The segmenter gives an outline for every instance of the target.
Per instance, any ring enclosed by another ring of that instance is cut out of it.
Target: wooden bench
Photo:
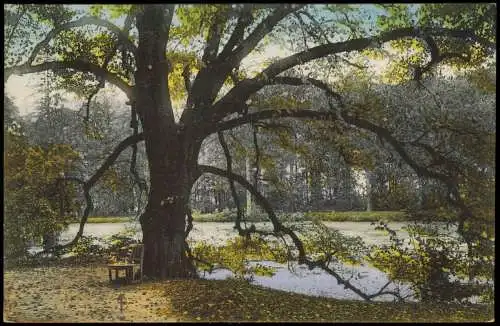
[[[137,270],[139,276],[138,278],[141,283],[142,281],[143,260],[144,252],[144,248],[143,244],[132,244],[125,248],[122,248],[126,251],[124,260],[107,264],[108,271],[110,283],[113,281],[112,276],[112,271],[115,270],[115,280],[118,280],[119,271],[124,270],[125,272],[125,277],[127,284],[131,283],[136,280],[134,271]]]

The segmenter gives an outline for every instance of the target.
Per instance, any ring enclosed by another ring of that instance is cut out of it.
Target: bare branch
[[[216,58],[219,47],[223,29],[226,22],[228,18],[228,12],[226,11],[220,12],[220,11],[215,14],[214,20],[210,26],[205,50],[202,56],[202,62],[208,63],[212,61]]]
[[[90,190],[114,162],[124,149],[144,139],[143,134],[139,134],[137,135],[133,135],[128,137],[118,144],[118,145],[103,163],[99,169],[86,181],[73,177],[69,177],[57,179],[56,182],[58,183],[62,181],[74,181],[79,183],[83,186],[84,194],[86,201],[86,206],[80,222],[79,230],[73,240],[66,244],[62,245],[56,245],[39,253],[41,255],[53,250],[60,250],[71,247],[76,244],[82,235],[86,223],[89,215],[93,207],[92,199],[90,194]]]
[[[299,238],[288,228],[282,225],[269,202],[254,186],[243,177],[237,174],[211,166],[203,165],[198,165],[198,170],[202,173],[209,173],[221,176],[233,180],[237,182],[251,193],[259,204],[266,212],[273,225],[274,233],[278,234],[283,233],[289,234],[296,245],[299,252],[300,257],[305,257],[305,250]],[[258,231],[253,224],[247,232],[258,233],[262,235],[273,235],[275,234],[263,231]]]
[[[300,9],[304,5],[283,5],[276,9],[261,22],[246,39],[241,42],[231,56],[235,59],[232,59],[234,65],[239,65],[242,59],[246,57],[257,45],[264,37],[266,35],[271,32],[274,27],[284,18],[288,15]]]
[[[443,61],[451,59],[456,58],[466,61],[470,60],[470,56],[466,54],[462,53],[452,53],[452,52],[441,54],[439,49],[433,37],[429,35],[423,36],[423,38],[427,45],[431,56],[431,60],[427,64],[422,67],[415,67],[414,76],[413,75],[414,80],[420,81],[423,74],[429,71],[434,67]]]
[[[165,21],[164,32],[166,38],[166,42],[168,42],[169,38],[169,35],[172,21],[175,10],[175,5],[163,4],[165,5],[161,5],[162,10],[166,13],[166,17]]]
[[[252,5],[244,4],[239,16],[236,26],[233,31],[228,41],[221,52],[220,57],[223,58],[227,57],[232,51],[234,47],[239,45],[243,38],[244,30],[253,22],[253,18],[251,13]]]
[[[109,71],[89,62],[81,60],[75,60],[73,61],[67,61],[63,62],[57,61],[47,62],[33,66],[25,64],[8,68],[5,69],[5,75],[9,76],[13,74],[24,75],[22,74],[42,72],[48,70],[54,70],[71,69],[84,72],[90,72],[97,76],[102,78],[121,89],[128,97],[129,99],[133,99],[133,88],[124,81],[117,75],[109,72]]]
[[[140,141],[144,140],[144,134],[140,133],[140,134],[130,136],[125,139],[117,145],[113,151],[94,174],[86,183],[91,187],[96,183],[103,174],[115,161],[121,153],[124,150],[128,147]]]
[[[258,142],[257,133],[257,129],[258,127],[254,124],[252,124],[253,144],[254,144],[255,152],[255,164],[254,162],[255,169],[253,178],[255,188],[258,188],[259,164],[260,166],[260,150]]]
[[[187,63],[183,70],[182,74],[184,81],[185,87],[188,95],[191,89],[190,74],[190,65],[188,64]]]
[[[206,129],[206,133],[213,133],[220,131],[232,129],[248,123],[253,123],[262,120],[280,118],[299,118],[315,120],[328,120],[333,121],[338,119],[336,113],[327,111],[303,110],[288,110],[284,109],[282,110],[265,110],[248,114],[237,118],[221,122]]]
[[[236,190],[233,179],[228,178],[228,180],[233,198],[235,204],[237,209],[237,214],[235,224],[235,228],[241,236],[250,235],[247,233],[245,233],[245,230],[241,228],[241,221],[244,216],[242,208]],[[219,142],[224,152],[226,159],[226,169],[228,173],[232,173],[232,159],[227,143],[224,138],[223,132],[218,132],[218,136]]]

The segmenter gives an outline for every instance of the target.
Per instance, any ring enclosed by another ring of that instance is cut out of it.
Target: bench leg
[[[112,272],[110,268],[108,268],[109,279],[111,283],[112,281]]]

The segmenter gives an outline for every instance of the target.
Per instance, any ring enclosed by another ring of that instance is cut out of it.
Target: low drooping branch
[[[74,181],[79,183],[82,185],[86,202],[86,205],[82,216],[80,222],[79,230],[73,239],[69,243],[62,245],[55,245],[52,247],[38,253],[37,255],[41,255],[54,250],[62,250],[74,246],[82,236],[86,222],[90,213],[93,208],[92,197],[91,199],[90,191],[95,184],[116,160],[124,149],[144,139],[143,134],[136,135],[133,135],[128,137],[118,144],[113,151],[107,158],[96,172],[86,181],[73,177],[60,178],[55,181],[58,183],[62,181]]]
[[[451,204],[461,210],[459,227],[459,231],[465,239],[467,236],[463,230],[465,220],[469,219],[473,216],[471,211],[459,196],[456,174],[447,174],[431,170],[427,167],[420,165],[408,152],[405,148],[405,143],[396,139],[388,129],[377,125],[365,119],[352,115],[343,105],[342,101],[337,94],[328,89],[325,89],[329,95],[336,94],[335,97],[342,107],[340,111],[340,115],[336,112],[324,112],[309,110],[268,110],[252,113],[244,116],[219,123],[215,126],[214,131],[219,131],[231,129],[248,123],[252,123],[261,120],[275,118],[291,117],[296,118],[303,118],[315,120],[328,120],[332,121],[339,120],[365,130],[372,132],[379,137],[389,143],[392,147],[399,155],[416,173],[419,176],[438,180],[447,186],[450,194],[453,194],[454,198],[448,198]],[[427,152],[432,155],[434,153],[427,148]],[[297,82],[296,78],[288,81]],[[322,88],[326,85],[316,84]],[[422,144],[411,144],[417,147]],[[441,155],[439,159],[445,159]],[[331,107],[332,111],[335,109]]]
[[[347,123],[372,132],[389,143],[392,147],[406,163],[416,172],[418,176],[439,180],[447,187],[449,195],[447,198],[451,205],[458,208],[461,212],[459,216],[458,232],[466,241],[470,249],[470,243],[472,234],[464,229],[465,221],[473,217],[472,211],[464,202],[459,193],[458,178],[457,173],[463,173],[457,164],[439,153],[432,146],[416,141],[410,142],[410,145],[424,149],[431,157],[433,161],[448,168],[450,173],[446,174],[430,170],[428,166],[423,166],[410,156],[404,147],[405,143],[397,140],[388,129],[374,124],[371,122],[351,114],[339,95],[330,89],[326,83],[308,78],[307,82],[325,91],[326,95],[334,98],[338,103],[340,107],[340,116],[341,120]],[[279,82],[284,84],[295,85],[305,84],[305,82],[298,78],[284,77],[276,77],[274,83]],[[330,110],[336,112],[336,108],[330,103]],[[476,237],[480,236],[476,233]]]
[[[130,136],[125,139],[117,145],[113,151],[107,158],[100,167],[94,174],[86,183],[89,184],[89,187],[93,187],[106,170],[112,165],[121,153],[124,150],[128,147],[140,141],[144,140],[144,134],[140,133],[140,134]]]
[[[237,214],[235,224],[235,228],[241,236],[249,235],[246,229],[241,229],[241,221],[244,216],[240,201],[235,187],[234,180],[227,178],[229,183],[232,195],[235,205],[237,209]],[[218,132],[218,136],[219,142],[224,152],[226,160],[226,169],[228,173],[232,173],[232,159],[227,143],[224,138],[223,131]]]
[[[382,139],[391,144],[401,157],[419,176],[423,176],[440,180],[445,183],[449,181],[451,177],[448,175],[432,171],[416,163],[410,156],[404,147],[404,143],[395,138],[388,129],[377,125],[367,120],[354,115],[350,114],[348,109],[344,103],[341,96],[330,88],[327,84],[319,80],[311,78],[307,78],[305,81],[299,78],[291,77],[277,77],[272,81],[275,83],[297,86],[306,84],[310,84],[325,91],[326,95],[335,99],[340,107],[340,112],[338,116],[336,107],[330,103],[330,109],[332,113],[342,120],[347,123],[372,132]],[[418,147],[424,147],[429,154],[435,156],[436,153],[428,146],[423,145],[419,143],[414,143],[411,145]],[[444,159],[441,155],[440,159]]]
[[[255,164],[254,162],[255,169],[253,179],[254,183],[254,187],[258,189],[258,179],[259,175],[260,159],[260,150],[258,142],[257,133],[257,129],[259,128],[255,125],[257,124],[252,124],[253,144],[254,144],[255,154]]]
[[[251,194],[267,213],[273,225],[274,231],[276,233],[284,232],[288,234],[287,232],[291,232],[290,229],[282,225],[275,213],[271,205],[267,199],[249,182],[243,177],[237,174],[211,166],[203,165],[198,165],[198,170],[202,173],[209,173],[221,176],[235,181],[248,190]],[[299,252],[299,257],[305,257],[305,250],[301,242],[297,242],[297,248]],[[250,229],[254,233],[258,233],[264,235],[270,235],[270,233],[256,230],[254,225]],[[294,240],[300,241],[300,240],[294,233],[290,235]]]
[[[117,75],[87,61],[76,59],[78,60],[66,61],[52,61],[32,66],[32,65],[25,64],[8,68],[5,69],[5,75],[8,76],[15,74],[21,75],[29,73],[35,73],[50,70],[54,71],[56,70],[71,69],[83,72],[90,72],[97,76],[102,78],[121,89],[128,97],[129,99],[133,99],[133,88]]]
[[[376,297],[383,295],[392,295],[396,297],[400,300],[403,300],[399,293],[391,291],[383,291],[388,285],[384,285],[379,291],[368,295],[345,279],[333,269],[328,267],[326,260],[312,261],[307,255],[302,240],[297,236],[293,230],[283,225],[278,219],[270,203],[258,190],[243,177],[234,173],[211,166],[203,165],[198,165],[199,173],[209,173],[221,176],[237,182],[249,191],[254,197],[259,204],[266,212],[273,225],[273,232],[268,232],[256,229],[254,225],[246,232],[259,234],[268,236],[271,235],[282,239],[284,235],[289,235],[298,251],[298,263],[307,265],[311,269],[319,267],[330,275],[334,276],[338,283],[344,285],[345,288],[349,289],[364,299],[368,301]]]

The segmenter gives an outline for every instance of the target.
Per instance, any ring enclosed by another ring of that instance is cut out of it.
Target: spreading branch
[[[238,20],[232,34],[221,52],[220,57],[225,58],[231,53],[235,46],[238,46],[241,41],[242,41],[245,29],[253,22],[253,17],[251,13],[252,5],[244,4],[242,9],[239,15]]]
[[[71,69],[83,72],[88,72],[92,73],[98,77],[102,78],[121,89],[128,97],[129,99],[133,99],[133,88],[117,75],[109,72],[109,71],[87,61],[76,59],[78,60],[66,61],[56,61],[41,63],[43,64],[33,65],[25,64],[8,68],[5,69],[5,75],[9,76],[13,74],[21,75],[29,73],[35,73],[50,70],[54,71],[66,69]]]
[[[308,110],[304,109],[298,110],[292,110],[283,109],[279,110],[266,110],[255,112],[236,118],[224,121],[217,124],[213,125],[205,130],[209,134],[220,131],[232,129],[250,123],[254,123],[262,120],[282,118],[298,118],[316,120],[328,120],[332,121],[337,120],[337,116],[335,112]]]
[[[420,66],[414,67],[414,74],[413,79],[419,81],[421,80],[422,76],[440,63],[446,60],[457,58],[466,61],[470,59],[469,55],[462,53],[457,53],[451,52],[445,53],[441,53],[433,37],[429,35],[427,35],[423,38],[429,50],[431,59],[427,64],[421,67]]]
[[[212,61],[216,58],[219,47],[222,34],[223,28],[228,18],[228,12],[224,10],[222,12],[218,11],[215,15],[214,20],[209,28],[206,44],[205,50],[202,56],[202,62],[208,63]]]
[[[252,32],[249,36],[238,45],[231,56],[234,65],[238,65],[257,45],[267,34],[271,32],[274,27],[284,18],[288,15],[300,9],[304,5],[284,5],[277,8],[262,21]]]
[[[295,66],[300,65],[325,56],[344,52],[361,51],[370,47],[378,47],[387,42],[404,38],[421,38],[425,35],[427,35],[453,38],[477,42],[489,48],[493,48],[495,45],[476,36],[473,31],[465,30],[457,30],[445,28],[430,28],[421,30],[413,28],[402,28],[382,33],[377,36],[353,39],[341,42],[324,44],[309,49],[289,56],[279,60],[271,64],[254,78],[245,80],[241,82],[216,103],[211,107],[211,113],[214,120],[220,120],[228,114],[238,111],[241,107],[241,103],[246,101],[250,96],[268,84],[270,80],[279,74]]]
[[[426,144],[415,142],[409,143],[414,146],[422,148],[431,156],[434,161],[438,161],[455,171],[449,171],[450,175],[430,170],[428,166],[423,166],[419,164],[410,156],[405,148],[405,143],[396,139],[388,129],[377,125],[367,120],[351,114],[343,102],[340,95],[331,90],[326,83],[316,80],[309,79],[305,82],[297,78],[284,78],[277,79],[282,83],[296,86],[302,84],[309,83],[325,91],[326,95],[334,98],[338,103],[340,110],[337,110],[333,104],[329,103],[330,109],[333,115],[346,123],[350,124],[362,129],[370,131],[390,144],[399,155],[416,173],[420,177],[424,177],[439,180],[446,186],[450,195],[446,197],[452,206],[458,207],[460,211],[458,231],[470,247],[470,239],[472,235],[464,229],[465,221],[473,217],[473,213],[463,200],[459,194],[457,177],[456,174],[460,172],[456,164],[439,153],[432,147]],[[299,113],[302,109],[298,111],[290,111],[296,114],[296,117],[304,117],[308,114],[308,118],[327,118],[320,115],[312,114],[310,111]],[[254,117],[245,116],[250,122],[260,118],[259,114],[266,111],[256,112]],[[239,119],[235,119],[222,123],[230,126]],[[334,112],[340,111],[340,115]],[[268,116],[268,114],[263,114],[263,116]],[[332,115],[329,119],[334,119]]]

